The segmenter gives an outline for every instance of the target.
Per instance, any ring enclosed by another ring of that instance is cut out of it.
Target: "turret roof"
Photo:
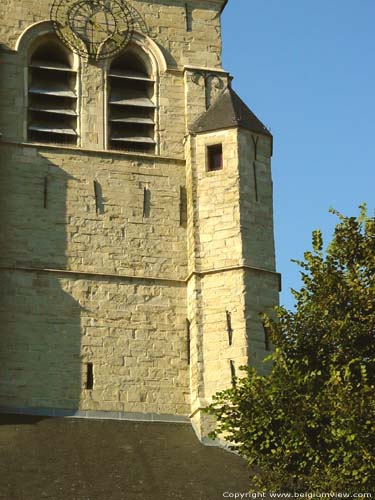
[[[221,10],[222,13],[225,8],[229,0],[225,0]]]
[[[190,132],[194,134],[211,131],[236,127],[241,127],[256,133],[262,134],[272,138],[272,135],[264,125],[240,98],[230,86],[225,89],[221,95],[207,111],[198,117],[198,118],[190,127]]]

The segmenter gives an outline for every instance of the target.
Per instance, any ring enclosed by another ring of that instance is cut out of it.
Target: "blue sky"
[[[293,303],[290,288],[300,288],[299,268],[289,261],[293,258],[301,259],[305,250],[311,249],[311,232],[317,228],[322,229],[327,244],[338,219],[327,211],[331,206],[348,216],[357,215],[359,203],[366,202],[372,215],[375,203],[375,0],[230,0],[223,15],[223,67],[234,75],[233,87],[252,110],[271,130],[274,136],[273,179],[277,267],[283,276],[283,289],[281,303],[291,309]]]

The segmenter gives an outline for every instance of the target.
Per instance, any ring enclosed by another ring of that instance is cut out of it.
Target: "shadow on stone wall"
[[[0,408],[51,408],[74,409],[79,407],[82,384],[82,366],[80,354],[81,328],[81,307],[69,294],[74,282],[62,273],[48,271],[48,269],[65,269],[67,265],[65,254],[67,237],[66,232],[68,218],[66,206],[68,174],[38,153],[36,148],[2,144],[0,148],[0,292]]]

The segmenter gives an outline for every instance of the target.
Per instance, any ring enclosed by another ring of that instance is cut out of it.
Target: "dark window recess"
[[[226,311],[227,328],[228,336],[229,346],[232,346],[233,338],[233,331],[232,326],[231,313],[228,311]]]
[[[43,195],[43,206],[46,210],[47,207],[48,197],[48,178],[46,175],[44,178]]]
[[[190,327],[191,325],[189,320],[187,318],[186,322],[187,340],[187,355],[188,365],[190,365],[191,359],[191,336]]]
[[[185,227],[186,227],[187,223],[187,193],[186,188],[181,186],[180,189],[180,226]]]
[[[232,386],[235,387],[236,385],[236,373],[235,364],[233,360],[230,360],[230,364],[231,376]]]
[[[208,146],[207,149],[207,167],[208,171],[214,171],[221,170],[223,167],[223,159],[222,146],[223,145],[219,144],[218,145]]]
[[[144,190],[143,203],[143,216],[144,218],[148,218],[150,217],[151,209],[151,191],[147,188],[145,186]]]
[[[126,52],[114,59],[109,70],[108,76],[109,100],[108,104],[109,116],[109,134],[108,141],[110,149],[155,154],[155,105],[153,101],[154,97],[154,82],[144,64],[138,57],[130,52]]]
[[[94,381],[93,374],[93,364],[91,363],[87,363],[86,385],[86,389],[88,390],[92,390],[93,388]]]
[[[55,37],[51,36],[33,52],[29,64],[28,111],[28,140],[45,143],[77,145],[77,95],[76,91],[77,73],[72,69],[73,63],[72,54],[64,47],[60,43]]]

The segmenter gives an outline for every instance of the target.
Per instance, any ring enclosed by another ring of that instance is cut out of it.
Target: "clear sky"
[[[230,0],[223,15],[223,67],[234,75],[233,88],[274,135],[273,169],[275,228],[277,266],[283,277],[283,289],[281,303],[291,309],[294,302],[289,288],[300,288],[299,267],[289,261],[293,258],[302,259],[304,251],[311,249],[311,231],[321,228],[328,244],[337,218],[327,212],[331,206],[348,216],[357,216],[359,203],[367,202],[369,211],[373,214],[375,197],[375,0]]]

